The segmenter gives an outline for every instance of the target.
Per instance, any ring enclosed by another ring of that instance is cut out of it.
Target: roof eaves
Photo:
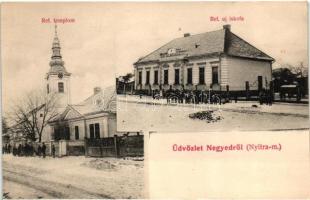
[[[257,57],[253,56],[245,56],[230,54],[226,53],[226,55],[234,57],[242,58],[247,59],[261,60],[266,61],[272,61],[273,63],[274,59],[270,57],[271,58],[267,57],[259,57],[255,56]]]
[[[269,56],[269,59],[267,60],[274,61],[275,61],[275,59],[264,52],[248,42],[237,35],[230,31],[230,33],[234,35],[235,36],[249,45],[254,48],[266,55],[267,59]],[[226,36],[225,39],[226,41]]]

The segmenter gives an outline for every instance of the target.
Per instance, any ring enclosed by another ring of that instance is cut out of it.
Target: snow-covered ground
[[[135,160],[131,159],[103,158],[88,158],[81,156],[77,157],[49,158],[44,159],[36,157],[14,157],[11,155],[3,155],[3,174],[4,178],[3,187],[3,192],[7,194],[10,198],[144,198],[144,162],[140,159]]]
[[[309,128],[309,109],[308,105],[302,104],[290,104],[278,103],[271,106],[265,105],[261,105],[257,102],[247,102],[229,103],[220,105],[214,105],[202,104],[198,105],[192,104],[177,104],[168,105],[166,99],[158,100],[154,100],[149,97],[142,97],[142,99],[136,96],[118,96],[117,109],[118,114],[117,117],[118,131],[136,131],[143,130],[169,132],[190,131],[188,132],[199,131],[224,131],[239,130],[243,131],[256,130],[258,131],[263,130],[297,129]],[[222,116],[221,120],[211,123],[197,119],[190,119],[189,114],[207,110],[215,110],[215,114]]]

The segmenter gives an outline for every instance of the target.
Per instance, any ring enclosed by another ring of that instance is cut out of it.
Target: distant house
[[[93,95],[78,104],[72,105],[68,105],[64,111],[51,121],[48,123],[51,127],[51,143],[59,147],[64,143],[66,148],[57,148],[61,151],[60,154],[65,155],[84,155],[84,138],[93,139],[112,137],[116,134],[116,98],[115,87],[110,87],[103,90],[99,87],[95,87]]]
[[[280,90],[281,86],[286,85],[295,85],[299,87],[300,89],[301,95],[304,96],[308,94],[308,76],[306,73],[305,76],[300,74],[294,74],[290,69],[286,68],[277,68],[272,71],[272,74],[274,81],[273,80],[274,86],[274,92],[280,92]]]
[[[246,89],[247,86],[249,90],[257,90],[260,88],[268,88],[272,75],[272,65],[274,59],[238,36],[231,32],[231,25],[224,25],[223,29],[195,35],[184,34],[184,37],[174,39],[158,49],[143,57],[134,63],[135,85],[135,89],[141,92],[148,93],[154,90],[191,90],[205,90],[212,89],[216,91],[222,91],[228,89],[231,91],[241,91]]]

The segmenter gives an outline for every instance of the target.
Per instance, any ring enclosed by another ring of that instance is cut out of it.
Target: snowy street
[[[128,160],[112,158],[95,158],[75,157],[51,158],[49,157],[45,159],[36,157],[14,157],[11,155],[3,155],[3,193],[6,198],[25,198],[29,199],[42,198],[89,198],[95,198],[99,199],[108,198],[144,198],[144,173],[142,160]]]
[[[187,131],[191,132],[195,131],[199,132],[204,131],[230,131],[234,130],[247,131],[279,130],[298,129],[305,129],[309,128],[309,108],[307,104],[282,104],[278,103],[271,106],[267,105],[261,105],[257,102],[247,102],[229,103],[220,105],[200,104],[167,104],[166,99],[157,100],[147,97],[138,98],[137,96],[118,96],[117,109],[118,114],[117,117],[119,131],[137,131],[142,130],[170,132]],[[213,110],[216,115],[223,118],[215,122],[208,123],[202,120],[189,118],[190,114],[208,110]]]

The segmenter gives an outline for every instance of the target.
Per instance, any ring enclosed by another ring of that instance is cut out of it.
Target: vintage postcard
[[[7,199],[139,199],[166,198],[183,199],[244,198],[310,198],[309,136],[308,37],[308,8],[306,2],[83,2],[66,2],[29,3],[1,3],[1,42],[2,118],[2,198]]]

